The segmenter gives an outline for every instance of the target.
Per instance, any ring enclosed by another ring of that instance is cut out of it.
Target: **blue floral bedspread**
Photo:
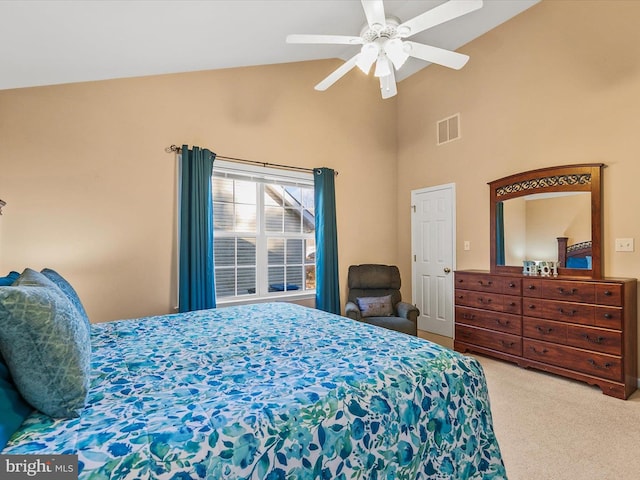
[[[114,322],[92,325],[92,384],[84,411],[78,419],[54,420],[34,412],[3,450],[4,454],[78,453],[81,479],[389,479],[505,479],[506,475],[493,429],[486,381],[479,362],[429,342],[312,309],[284,303],[270,303]]]

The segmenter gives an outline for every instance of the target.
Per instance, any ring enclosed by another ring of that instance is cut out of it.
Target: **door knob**
[[[445,273],[450,273],[451,271],[451,269],[447,267],[445,267],[444,270]]]

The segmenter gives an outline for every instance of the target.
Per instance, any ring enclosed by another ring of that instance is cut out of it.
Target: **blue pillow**
[[[81,301],[76,291],[68,281],[53,269],[46,268],[40,271],[41,273],[58,286],[76,308],[85,322],[90,326],[90,321]]]
[[[570,268],[587,269],[588,267],[588,262],[586,258],[584,257],[568,257],[566,263],[566,268]]]
[[[30,415],[33,409],[21,396],[13,382],[3,358],[0,355],[0,411],[2,414],[0,416],[0,450],[2,450],[14,432],[18,430],[23,421]]]
[[[42,274],[27,268],[13,286],[0,288],[0,349],[16,386],[22,395],[33,407],[54,418],[77,417],[84,406],[89,385],[91,348],[90,343],[90,330],[74,306],[60,289]]]
[[[18,272],[12,271],[5,277],[0,277],[0,286],[9,286],[13,284],[18,278],[20,274]]]

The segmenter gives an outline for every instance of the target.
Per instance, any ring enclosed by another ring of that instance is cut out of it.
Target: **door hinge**
[[[411,207],[414,213],[416,212],[416,205],[412,205]]]
[[[414,262],[417,261],[417,258],[415,254],[414,253],[413,258]]]

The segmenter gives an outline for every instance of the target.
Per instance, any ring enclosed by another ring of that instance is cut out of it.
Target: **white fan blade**
[[[358,59],[357,58],[356,64],[365,75],[368,75],[371,67],[376,60],[378,56],[379,52],[379,46],[375,43],[368,43],[362,46],[361,52]]]
[[[396,70],[400,69],[409,57],[408,53],[405,52],[402,41],[398,38],[394,38],[387,41],[384,45],[384,50],[388,57],[393,63]]]
[[[395,96],[397,93],[397,88],[394,73],[392,69],[389,75],[380,78],[380,85],[382,98],[385,99]]]
[[[357,61],[360,54],[356,54],[355,56],[348,60],[342,65],[313,88],[319,91],[324,91],[336,82],[341,78],[353,68],[355,67]]]
[[[451,0],[405,22],[397,27],[398,35],[403,38],[414,35],[420,32],[458,17],[479,9],[483,6],[483,0]]]
[[[298,34],[291,34],[286,37],[286,43],[317,44],[363,44],[363,38],[354,36],[330,35],[299,34]]]
[[[467,62],[469,60],[469,56],[455,52],[431,46],[409,41],[404,41],[405,51],[411,56],[420,59],[458,70],[462,68]]]
[[[369,27],[375,30],[377,25],[378,30],[382,28],[386,25],[386,21],[384,9],[383,0],[361,0],[361,1]]]

